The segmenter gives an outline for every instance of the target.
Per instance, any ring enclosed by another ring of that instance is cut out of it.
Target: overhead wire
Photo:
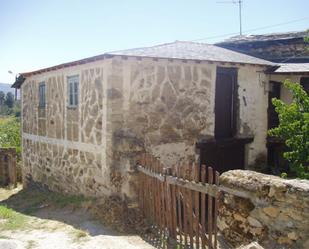
[[[305,17],[303,18],[297,19],[289,21],[271,25],[261,27],[257,28],[249,29],[244,31],[245,33],[255,31],[266,29],[273,27],[275,27],[285,25],[292,23],[298,22],[306,20],[309,20],[309,17]],[[240,34],[238,32],[234,32],[232,33],[228,33],[220,35],[212,36],[207,37],[198,39],[190,40],[188,40],[194,42],[196,41],[200,41],[209,39],[213,39],[223,37]],[[309,51],[305,50],[300,53],[289,57],[288,57],[278,63],[283,63],[287,62],[292,59],[304,54],[308,52]],[[282,46],[280,43],[279,46]]]
[[[305,18],[296,19],[289,21],[266,26],[250,29],[244,31],[244,33],[248,33],[249,32],[261,30],[270,28],[280,26],[289,24],[306,20],[309,20],[309,17],[303,17]],[[196,41],[200,41],[210,39],[214,39],[229,36],[233,35],[237,35],[240,33],[238,32],[234,32],[230,33],[227,33],[219,35],[211,36],[197,39],[189,40],[187,41],[192,41],[192,42]]]

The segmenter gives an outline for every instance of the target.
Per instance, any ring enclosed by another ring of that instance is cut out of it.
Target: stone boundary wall
[[[234,246],[238,246],[242,244],[247,244],[252,241],[256,241],[266,248],[272,249],[293,248],[302,249],[309,248],[309,181],[296,179],[292,180],[283,179],[275,176],[263,174],[251,171],[239,170],[232,170],[222,174],[220,178],[221,188],[225,190],[220,201],[218,224],[219,229],[227,240]]]
[[[14,148],[0,148],[0,186],[7,186],[12,185],[16,187],[17,185],[16,163],[16,149]]]

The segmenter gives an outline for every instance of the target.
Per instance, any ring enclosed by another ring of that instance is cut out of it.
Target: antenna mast
[[[217,1],[217,3],[225,3],[225,4],[227,3],[238,4],[239,8],[239,33],[241,37],[242,33],[242,4],[243,0],[232,0],[230,1]]]
[[[238,0],[239,10],[239,18],[240,32],[240,37],[242,34],[242,0]]]

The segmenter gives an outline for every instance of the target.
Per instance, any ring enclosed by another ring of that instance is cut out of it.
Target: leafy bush
[[[9,117],[7,118],[0,118],[0,147],[6,148],[7,147],[15,147],[18,157],[18,159],[20,159],[21,149],[21,144],[20,123],[20,119],[18,118],[13,117]]]
[[[304,179],[309,179],[309,97],[300,84],[287,81],[284,82],[284,86],[288,88],[293,93],[293,100],[291,104],[287,104],[280,100],[275,98],[272,101],[279,116],[279,126],[270,130],[269,135],[281,138],[284,140],[289,150],[282,155],[289,161],[291,170],[296,173],[297,177]]]

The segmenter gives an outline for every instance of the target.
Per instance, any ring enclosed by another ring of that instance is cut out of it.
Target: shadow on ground
[[[57,221],[67,224],[77,229],[85,231],[92,236],[102,235],[121,236],[122,234],[102,225],[98,220],[94,218],[89,211],[90,203],[94,200],[89,198],[88,199],[80,196],[67,196],[34,187],[30,187],[26,189],[22,189],[16,193],[13,194],[6,199],[0,201],[0,205],[3,205],[25,215],[39,218]]]
[[[186,245],[182,243],[177,242],[173,240],[169,240],[161,234],[159,232],[155,233],[155,229],[152,233],[145,234],[142,238],[144,241],[159,249],[188,249],[192,248],[189,244],[189,238],[188,240],[188,244]],[[232,247],[226,242],[221,234],[219,234],[218,237],[218,242],[217,249],[231,249]]]
[[[26,189],[19,188],[19,190],[8,190],[7,193],[0,193],[0,204],[12,209],[15,211],[31,217],[38,218],[45,220],[52,220],[67,224],[78,230],[86,231],[90,236],[107,235],[113,236],[134,235],[139,235],[143,241],[158,249],[164,249],[177,248],[166,243],[167,239],[160,239],[163,237],[158,233],[156,233],[154,229],[141,227],[141,233],[132,234],[131,230],[126,233],[119,232],[98,220],[91,212],[92,203],[97,201],[91,198],[86,198],[79,196],[68,196],[53,192],[37,186],[32,186]],[[105,215],[112,210],[101,209],[100,212]]]
[[[79,196],[69,196],[55,193],[45,189],[33,186],[26,189],[15,189],[4,194],[0,193],[0,205],[7,206],[15,211],[34,218],[39,218],[48,221],[53,220],[62,223],[69,225],[78,230],[85,231],[91,236],[94,237],[102,235],[115,236],[139,235],[143,241],[155,248],[162,249],[186,248],[176,243],[168,243],[167,238],[145,223],[141,223],[139,231],[142,232],[133,234],[131,230],[123,233],[117,231],[113,228],[103,222],[93,214],[92,209],[93,209],[97,209],[95,213],[101,213],[102,216],[118,216],[121,211],[117,210],[111,210],[105,205],[97,205],[93,208],[93,203],[98,203],[98,199],[86,198]],[[99,206],[101,209],[97,210]]]

